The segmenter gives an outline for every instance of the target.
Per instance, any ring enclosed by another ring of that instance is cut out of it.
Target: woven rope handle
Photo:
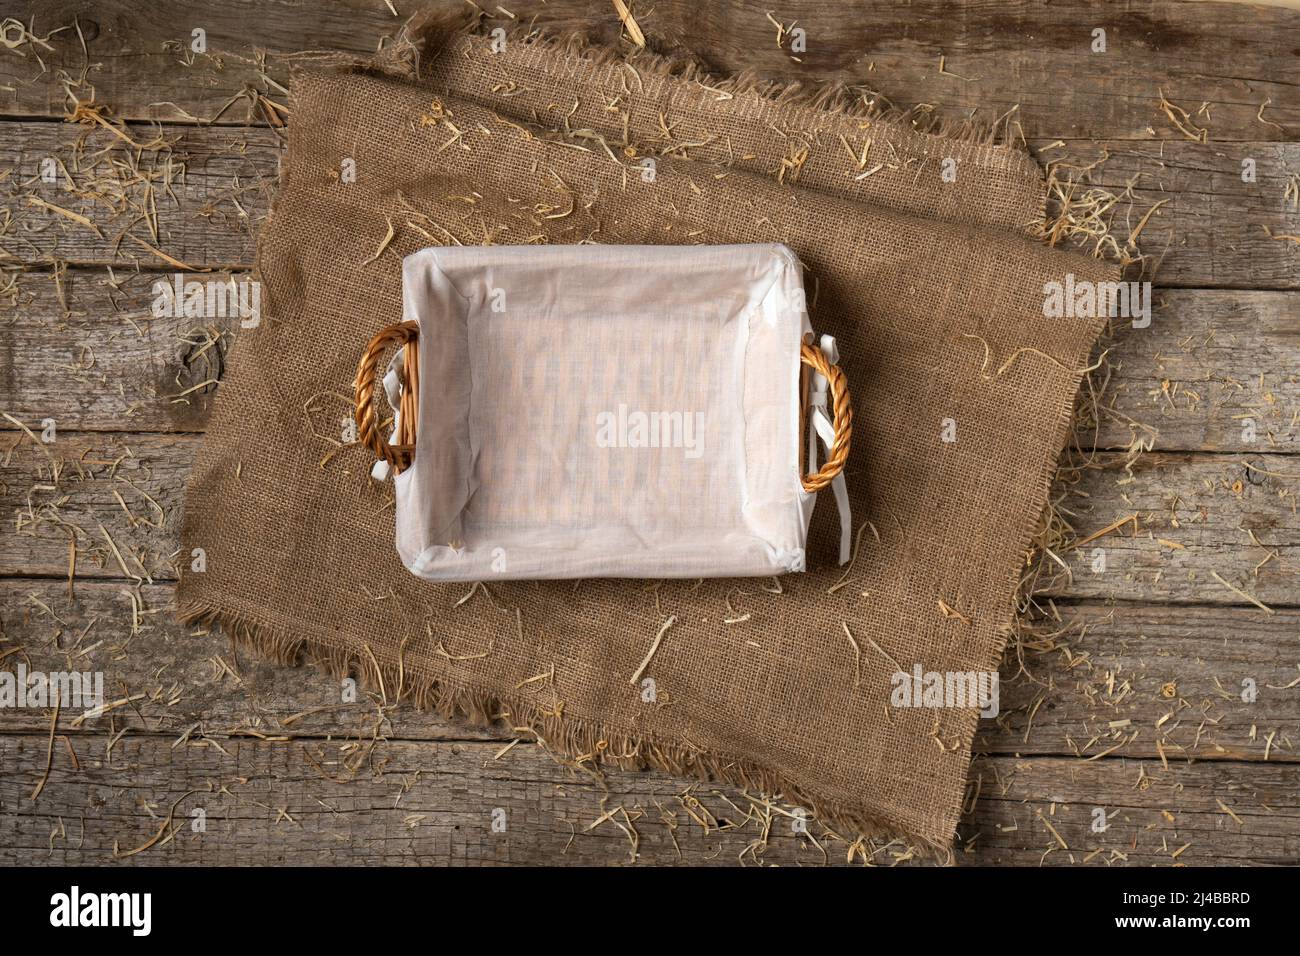
[[[842,472],[850,451],[852,432],[852,409],[846,377],[838,365],[831,364],[822,349],[804,342],[801,349],[801,362],[819,373],[827,379],[833,406],[833,428],[834,434],[827,460],[815,474],[802,476],[802,484],[805,491],[812,493],[824,489]]]
[[[399,472],[408,467],[414,454],[417,419],[417,401],[419,382],[419,365],[417,343],[419,326],[415,321],[392,324],[378,332],[368,343],[360,360],[354,385],[358,440]],[[399,424],[396,444],[391,444],[382,432],[381,418],[375,407],[375,384],[380,361],[389,349],[403,346],[403,385],[399,407]]]
[[[414,347],[418,339],[419,326],[414,322],[402,322],[385,327],[369,341],[359,362],[355,385],[356,418],[359,441],[399,472],[409,467],[415,449],[419,379],[418,349]],[[834,437],[827,460],[816,473],[800,478],[806,492],[824,490],[842,471],[850,451],[852,428],[852,411],[846,377],[838,365],[831,364],[820,348],[803,342],[801,349],[801,362],[827,378],[833,405],[833,423]],[[375,383],[380,360],[393,347],[403,347],[403,381],[397,443],[391,443],[383,436],[380,417],[375,409]]]

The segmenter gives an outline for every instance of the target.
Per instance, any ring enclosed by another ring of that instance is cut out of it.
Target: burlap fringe
[[[761,794],[774,800],[804,809],[829,826],[851,829],[852,837],[879,842],[902,841],[920,857],[952,865],[952,848],[923,834],[911,833],[885,820],[833,801],[822,799],[780,773],[742,759],[721,756],[635,734],[612,732],[598,721],[544,710],[537,703],[520,697],[496,695],[446,677],[436,678],[416,674],[402,663],[380,662],[373,654],[324,645],[253,620],[237,612],[205,602],[188,602],[177,607],[177,616],[184,624],[224,630],[233,648],[282,666],[314,665],[340,680],[351,677],[366,691],[380,696],[387,706],[409,701],[419,708],[480,727],[508,724],[513,734],[527,734],[554,756],[593,770],[602,767],[639,771],[651,769],[706,783],[721,783]]]
[[[408,81],[419,81],[422,66],[464,35],[485,38],[492,30],[504,29],[507,43],[541,47],[559,55],[581,59],[593,69],[613,64],[629,64],[639,72],[699,84],[713,95],[754,95],[780,105],[812,109],[894,126],[900,134],[914,134],[953,143],[1014,153],[1032,161],[1012,130],[1014,110],[994,121],[946,119],[935,114],[931,106],[923,104],[907,108],[897,107],[876,90],[839,81],[782,81],[764,77],[756,70],[743,70],[733,75],[717,76],[691,54],[640,49],[625,50],[604,43],[580,29],[564,34],[548,34],[526,22],[507,25],[488,20],[481,10],[434,8],[409,17],[395,39],[371,57],[333,53],[304,53],[296,58],[299,64],[381,75]]]

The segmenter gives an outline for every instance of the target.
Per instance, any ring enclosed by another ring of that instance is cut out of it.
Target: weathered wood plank
[[[0,259],[47,267],[52,263],[113,265],[119,268],[175,268],[159,252],[195,269],[248,268],[253,260],[256,232],[266,214],[276,183],[281,148],[275,132],[265,129],[129,126],[130,143],[99,127],[45,123],[3,123],[5,134],[0,143],[0,196],[13,222],[0,238]]]
[[[9,123],[0,150],[0,170],[11,169],[0,190],[15,223],[0,239],[0,249],[19,262],[46,267],[55,259],[74,264],[156,269],[168,267],[145,243],[195,268],[244,269],[252,264],[255,236],[274,192],[281,142],[272,130],[134,125],[128,128],[133,140],[145,144],[161,134],[167,145],[140,154],[108,132],[52,123]],[[1107,155],[1076,190],[1076,198],[1092,187],[1122,197],[1105,218],[1121,246],[1138,230],[1138,246],[1149,259],[1149,272],[1165,287],[1300,288],[1300,245],[1282,237],[1300,234],[1300,198],[1286,192],[1300,164],[1300,144],[1243,143],[1202,145],[1175,141],[1137,145],[1114,139],[1051,148],[1039,141],[1041,159],[1060,165],[1087,166]],[[1241,182],[1244,159],[1255,160],[1255,182]],[[97,231],[50,205],[90,219]],[[146,178],[155,184],[151,206]]]
[[[0,324],[0,409],[30,423],[52,418],[62,430],[196,431],[205,428],[216,387],[202,384],[223,375],[230,336],[238,332],[243,319],[229,310],[214,317],[154,314],[155,284],[161,282],[173,287],[176,273],[150,272],[109,275],[108,271],[75,270],[64,273],[25,273],[15,276],[15,306],[8,320]],[[183,281],[239,284],[249,281],[249,273],[184,276]]]
[[[533,746],[520,744],[502,755],[500,743],[308,741],[199,741],[180,746],[157,736],[122,736],[108,751],[106,734],[74,730],[61,720],[47,780],[37,800],[30,797],[45,772],[48,749],[46,736],[0,736],[0,864],[13,865],[124,862],[128,864],[321,864],[362,858],[372,864],[698,864],[777,863],[814,865],[846,861],[849,844],[811,820],[802,834],[789,807],[775,813],[730,788],[685,783],[659,773],[614,772],[599,781],[560,764]],[[960,828],[959,863],[1139,865],[1181,863],[1296,863],[1300,828],[1300,766],[1215,762],[1161,766],[1158,761],[999,758],[980,759],[973,770],[974,808]],[[889,865],[909,856],[903,846],[863,845],[870,861]],[[1103,816],[1107,830],[1093,833],[1093,821]],[[765,847],[760,838],[770,814],[770,835]]]
[[[1054,579],[1037,583],[1043,593],[1062,596],[1238,604],[1254,599],[1266,603],[1294,604],[1300,596],[1300,530],[1295,493],[1300,474],[1292,457],[1259,455],[1208,456],[1158,452],[1140,456],[1129,468],[1118,455],[1099,455],[1075,478],[1067,471],[1059,478],[1053,493],[1060,514],[1074,527],[1080,546],[1068,545],[1058,556],[1068,568],[1056,567]]]
[[[1300,856],[1300,809],[1297,798],[1300,767],[1280,764],[1200,763],[1161,765],[1160,761],[985,758],[974,763],[970,779],[975,811],[959,828],[959,844],[971,848],[958,859],[968,863],[1036,865],[1242,865],[1278,862],[1292,865]],[[1104,818],[1105,832],[1094,832],[1094,823]]]
[[[0,511],[6,519],[6,534],[0,540],[0,575],[66,575],[73,561],[77,577],[106,577],[126,580],[174,580],[180,502],[197,442],[196,436],[139,435],[59,436],[55,430],[53,443],[33,443],[22,432],[10,431],[0,436],[5,452],[0,469]]]
[[[1099,414],[1091,411],[1091,394],[1082,395],[1078,441],[1081,447],[1119,448],[1137,439],[1160,451],[1293,452],[1300,449],[1300,293],[1156,289],[1150,327],[1137,329],[1129,322],[1117,321],[1108,346],[1109,378]]]
[[[64,274],[28,273],[16,276],[16,306],[9,321],[0,325],[0,408],[29,423],[52,417],[60,428],[82,430],[191,431],[205,428],[212,390],[187,391],[223,370],[217,359],[241,320],[236,317],[153,317],[154,283],[174,281],[173,273],[150,272],[123,274],[76,270]],[[1110,393],[1096,430],[1091,412],[1081,422],[1079,442],[1105,449],[1127,448],[1136,436],[1159,450],[1263,451],[1280,452],[1300,450],[1300,292],[1258,292],[1203,290],[1160,290],[1154,293],[1152,323],[1144,329],[1118,322],[1110,353]],[[214,283],[231,280],[225,273],[200,278]]]
[[[232,649],[225,637],[204,627],[183,625],[175,618],[173,585],[145,585],[130,590],[120,583],[78,581],[70,598],[66,583],[40,579],[0,578],[0,667],[13,671],[20,661],[29,671],[103,673],[106,696],[117,699],[143,693],[145,697],[115,716],[116,728],[177,738],[184,734],[217,739],[249,733],[303,737],[370,737],[375,734],[419,740],[508,740],[507,728],[483,729],[418,710],[408,702],[385,704],[378,694],[347,686],[316,666],[282,667]],[[30,708],[0,708],[0,733],[39,733],[42,723],[48,730],[48,716]]]
[[[1300,611],[1281,610],[1271,616],[1254,608],[1088,603],[1058,606],[1062,621],[1036,624],[1018,645],[1013,644],[1003,663],[998,718],[980,722],[973,749],[990,754],[1064,754],[1096,759],[1101,756],[1152,757],[1171,763],[1195,759],[1296,760],[1300,728]]]
[[[1246,605],[1248,599],[1215,578],[1215,574],[1264,603],[1295,605],[1300,594],[1300,533],[1294,490],[1299,472],[1293,457],[1147,453],[1127,470],[1124,455],[1103,452],[1075,477],[1068,472],[1055,493],[1062,513],[1070,516],[1078,536],[1084,539],[1136,514],[1138,532],[1131,521],[1078,549],[1058,555],[1071,571],[1040,583],[1043,593],[1060,597]],[[199,438],[193,435],[78,433],[38,447],[19,431],[0,432],[0,511],[16,530],[0,539],[0,576],[66,576],[72,540],[76,542],[78,577],[172,580],[178,543],[175,536],[186,474]],[[336,454],[331,466],[363,476],[368,465],[359,445]]]
[[[1203,4],[1192,13],[1184,4],[1163,0],[1120,12],[1073,0],[1048,6],[1027,1],[953,7],[938,0],[875,2],[863,14],[811,0],[787,0],[774,11],[757,4],[700,4],[687,0],[665,0],[635,12],[643,31],[671,47],[696,51],[717,72],[749,68],[787,80],[837,79],[866,84],[902,105],[939,104],[944,117],[964,118],[975,110],[988,121],[1014,109],[1027,135],[1053,137],[1183,138],[1159,107],[1160,92],[1190,113],[1189,131],[1205,128],[1214,140],[1288,140],[1300,126],[1300,108],[1292,83],[1296,13],[1265,6]],[[369,54],[401,25],[385,5],[364,0],[332,0],[318,5],[309,17],[293,2],[211,4],[198,0],[171,3],[164,18],[151,5],[120,0],[21,0],[11,12],[40,36],[80,21],[87,48],[72,28],[53,34],[45,46],[26,43],[0,63],[0,111],[11,115],[62,116],[66,101],[55,75],[85,76],[99,98],[130,118],[211,118],[247,86],[266,89],[262,66],[280,83],[287,78],[287,53],[324,48]],[[592,29],[611,42],[621,30],[611,5],[601,0],[517,0],[508,6],[518,22],[534,21],[557,30]],[[192,52],[192,30],[205,29],[206,53]],[[1093,52],[1096,29],[1105,30],[1105,52]],[[768,12],[789,28],[781,44]],[[243,118],[245,103],[226,112],[225,120]],[[512,23],[495,8],[500,24]],[[792,51],[797,36],[805,49]]]
[[[1161,757],[1173,762],[1214,759],[1300,761],[1300,612],[1289,610],[1270,617],[1253,609],[1092,604],[1062,606],[1063,624],[1046,627],[1003,664],[998,718],[980,722],[975,748],[989,754]],[[134,707],[117,712],[115,727],[177,739],[183,734],[218,739],[254,732],[272,736],[369,738],[378,726],[384,736],[408,740],[512,739],[507,727],[477,728],[402,704],[381,705],[376,693],[345,702],[341,683],[315,667],[279,667],[231,650],[225,639],[174,620],[171,586],[144,586],[135,591],[139,607],[137,628],[131,594],[119,583],[78,581],[71,599],[63,581],[0,578],[0,653],[11,671],[22,661],[29,671],[100,672],[113,699],[144,694]],[[38,734],[48,728],[48,714],[36,708],[0,709],[0,733]]]
[[[1135,143],[1112,139],[1098,142],[1035,143],[1038,158],[1064,182],[1076,181],[1072,198],[1076,203],[1094,189],[1103,202],[1107,194],[1121,199],[1104,217],[1116,242],[1131,256],[1137,248],[1145,256],[1144,277],[1164,286],[1295,288],[1300,280],[1300,245],[1288,237],[1300,233],[1300,182],[1296,179],[1300,145],[1259,142],[1198,144],[1188,141]],[[1126,245],[1133,236],[1136,247]]]

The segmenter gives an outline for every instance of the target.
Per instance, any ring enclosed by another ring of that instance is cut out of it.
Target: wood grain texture
[[[850,845],[811,821],[798,833],[795,808],[759,809],[735,789],[695,785],[657,773],[620,773],[599,778],[559,763],[531,744],[504,749],[496,742],[330,740],[269,742],[252,739],[193,741],[180,745],[159,737],[67,730],[67,744],[57,738],[49,777],[37,801],[29,798],[48,761],[46,736],[0,736],[0,864],[74,863],[173,864],[335,864],[363,859],[370,864],[659,864],[728,865],[759,863],[819,865],[847,862]],[[956,858],[959,863],[1166,865],[1173,863],[1282,864],[1297,862],[1300,768],[1293,764],[1181,763],[1164,767],[1157,761],[993,758],[977,760],[972,773],[974,808],[961,823]],[[864,844],[854,858],[888,866],[911,859],[903,845]],[[1107,829],[1094,833],[1093,821],[1102,817]]]
[[[1102,452],[1076,479],[1067,474],[1054,493],[1082,539],[1136,514],[1137,532],[1131,523],[1060,557],[1069,569],[1040,584],[1044,594],[1062,597],[1243,605],[1247,600],[1215,578],[1215,574],[1266,604],[1300,605],[1300,523],[1296,519],[1297,466],[1293,457],[1276,455],[1147,454],[1128,470],[1123,454]],[[199,438],[195,435],[75,433],[38,448],[25,435],[12,430],[0,438],[0,488],[0,512],[15,523],[15,531],[0,538],[0,575],[64,577],[67,573],[71,540],[76,540],[78,577],[174,581],[178,544],[176,534],[186,478]],[[370,462],[361,446],[351,445],[332,455],[327,466],[365,482]],[[321,437],[322,458],[337,446]]]
[[[183,484],[217,389],[234,319],[149,316],[150,284],[175,270],[158,252],[205,271],[204,279],[244,278],[275,184],[283,145],[244,91],[282,100],[293,52],[315,48],[370,53],[401,25],[381,0],[173,1],[164,17],[142,0],[20,0],[8,10],[44,39],[0,51],[0,263],[17,278],[0,277],[0,407],[36,429],[52,417],[58,439],[41,449],[0,419],[0,666],[102,670],[110,697],[144,695],[80,727],[65,709],[50,753],[48,709],[0,709],[0,863],[103,863],[164,837],[121,863],[809,864],[912,862],[903,845],[849,847],[815,823],[801,836],[789,816],[722,787],[696,786],[658,774],[574,772],[497,728],[475,728],[363,695],[342,705],[338,681],[313,668],[280,668],[234,653],[222,637],[176,624],[170,610]],[[1052,495],[1081,537],[1133,520],[1059,557],[1071,570],[1041,580],[1041,602],[1061,616],[1028,632],[1004,662],[999,717],[981,722],[956,862],[1038,865],[1294,864],[1300,861],[1300,521],[1297,517],[1300,306],[1300,191],[1300,101],[1293,78],[1300,13],[1287,9],[1167,0],[1141,5],[886,0],[860,9],[792,0],[770,14],[806,31],[807,51],[797,61],[760,5],[664,0],[634,12],[653,44],[695,51],[718,72],[749,68],[790,81],[836,79],[866,84],[903,107],[926,102],[944,120],[1009,118],[1011,130],[1081,190],[1120,196],[1108,224],[1121,246],[1135,230],[1155,292],[1152,326],[1115,325],[1107,394],[1094,437],[1106,452],[1081,471],[1065,470]],[[618,19],[607,0],[520,0],[507,5],[520,21],[618,39]],[[129,120],[127,137],[164,147],[138,150],[107,131],[63,123],[69,88]],[[361,474],[367,464],[358,449],[343,449],[327,465]],[[1118,452],[1136,439],[1155,444],[1129,471]],[[1161,94],[1188,114],[1184,133],[1160,107]],[[188,50],[193,28],[207,31],[207,53]],[[1091,52],[1094,28],[1106,29],[1107,52]],[[207,810],[207,832],[189,829],[196,807]],[[77,558],[73,597],[66,586],[70,547]],[[37,800],[30,796],[50,757],[50,777]],[[328,433],[333,408],[308,424]],[[146,219],[146,180],[159,187]]]
[[[46,269],[55,259],[72,265],[154,269],[169,267],[141,241],[196,269],[247,269],[252,265],[256,234],[274,192],[282,149],[279,136],[272,129],[133,125],[127,129],[135,142],[150,142],[159,135],[167,144],[134,160],[135,150],[107,131],[68,124],[6,123],[6,138],[0,142],[0,170],[11,169],[0,188],[15,225],[0,240],[0,248],[21,263]],[[1300,167],[1300,145],[1259,142],[1201,145],[1179,140],[1141,145],[1107,138],[1048,149],[1049,141],[1037,141],[1041,161],[1061,164],[1060,173],[1080,179],[1079,194],[1091,187],[1121,197],[1107,218],[1112,232],[1122,246],[1139,226],[1137,246],[1149,258],[1147,273],[1163,287],[1207,287],[1257,289],[1300,289],[1300,243],[1274,237],[1300,234],[1300,194],[1289,196],[1286,189]],[[144,216],[144,178],[171,183],[168,192],[157,186],[156,237]],[[1243,159],[1255,160],[1255,182],[1241,182]],[[41,180],[44,161],[56,160],[54,183]],[[98,233],[50,205],[87,217],[98,227]],[[1104,155],[1105,161],[1085,175],[1066,166],[1089,166]],[[843,152],[838,142],[821,147]]]
[[[1243,597],[1226,586],[1225,581],[1266,603],[1293,604],[1300,595],[1300,532],[1295,491],[1300,479],[1293,457],[1249,454],[1238,456],[1204,456],[1191,453],[1144,454],[1130,468],[1118,455],[1100,454],[1076,479],[1067,474],[1059,478],[1053,495],[1063,513],[1068,514],[1082,544],[1059,555],[1070,570],[1061,569],[1053,581],[1038,584],[1044,593],[1065,596],[1202,603],[1242,603]],[[1132,515],[1137,519],[1095,540],[1086,540]]]
[[[1232,4],[1189,5],[1169,0],[1122,8],[1101,7],[1081,0],[1046,5],[1026,0],[951,5],[940,0],[873,2],[868,13],[812,0],[788,0],[769,12],[788,27],[806,30],[806,53],[793,54],[788,33],[782,46],[764,7],[735,1],[702,4],[689,0],[664,0],[635,14],[653,43],[694,51],[716,72],[750,68],[787,81],[838,79],[867,85],[901,105],[937,104],[945,117],[963,118],[975,111],[988,122],[1013,110],[1028,137],[1182,139],[1159,108],[1160,93],[1190,112],[1212,140],[1294,140],[1300,125],[1300,107],[1293,82],[1296,11]],[[63,92],[41,69],[86,75],[98,97],[128,118],[208,119],[249,86],[266,90],[262,67],[278,82],[286,81],[290,53],[323,49],[370,54],[401,26],[385,4],[361,0],[333,0],[315,5],[310,16],[291,0],[170,3],[165,18],[142,0],[19,0],[10,11],[40,35],[81,22],[87,51],[71,28],[50,36],[40,58],[11,56],[0,62],[0,111],[13,116],[59,116],[65,108]],[[493,9],[499,23],[534,22],[557,31],[583,29],[615,43],[621,30],[613,6],[602,0],[517,0],[507,6],[514,20]],[[206,53],[191,52],[192,30],[206,30]],[[1106,52],[1093,52],[1094,29],[1106,30]],[[226,121],[243,120],[246,103],[224,114]]]
[[[1200,144],[1186,141],[1138,143],[1110,140],[1033,143],[1040,162],[1056,169],[1059,179],[1077,179],[1076,197],[1093,188],[1121,199],[1106,218],[1117,242],[1131,255],[1138,249],[1145,257],[1143,276],[1164,287],[1189,286],[1263,288],[1296,288],[1300,278],[1300,244],[1283,237],[1300,232],[1300,187],[1295,180],[1300,167],[1300,150],[1293,144],[1258,142]]]
[[[1157,289],[1154,293],[1151,325],[1136,329],[1131,322],[1113,322],[1114,334],[1107,343],[1110,372],[1099,414],[1092,414],[1089,395],[1084,394],[1077,440],[1081,447],[1118,448],[1138,439],[1161,451],[1271,452],[1292,453],[1300,449],[1300,293]]]
[[[274,131],[266,129],[129,126],[126,133],[132,144],[101,128],[59,123],[7,123],[0,145],[1,195],[14,224],[0,238],[4,258],[49,269],[53,263],[137,268],[175,268],[148,246],[194,269],[249,268],[253,261],[256,233],[268,210],[276,182],[282,146]],[[93,226],[71,217],[69,213],[88,219]],[[149,144],[151,149],[137,149],[135,144]]]
[[[51,417],[64,430],[201,431],[205,426],[216,387],[187,391],[224,372],[224,352],[240,329],[238,317],[155,317],[152,312],[155,282],[174,282],[174,272],[115,273],[77,270],[64,273],[27,273],[16,276],[16,306],[8,320],[0,320],[0,409],[31,424]],[[1163,451],[1292,452],[1300,447],[1300,292],[1158,290],[1153,297],[1153,316],[1146,329],[1117,321],[1109,352],[1110,380],[1100,415],[1084,414],[1078,432],[1081,445],[1106,449],[1127,448],[1136,437]],[[187,277],[217,283],[230,281],[231,273]],[[249,275],[238,272],[232,279],[243,283]],[[0,419],[0,431],[14,426]]]
[[[202,384],[225,374],[225,357],[233,336],[240,332],[241,317],[229,313],[211,318],[154,314],[155,283],[174,285],[176,272],[148,272],[119,274],[97,271],[23,273],[16,277],[17,301],[9,319],[0,322],[0,409],[33,424],[52,417],[63,430],[118,431],[128,427],[143,431],[202,431],[206,425],[217,387]],[[249,273],[185,275],[185,281],[240,283],[249,280]],[[12,430],[12,423],[0,419],[0,425]]]
[[[1222,763],[1170,764],[1167,769],[1158,761],[985,758],[972,766],[972,790],[978,797],[972,817],[959,828],[959,846],[971,847],[960,862],[1032,865],[1239,865],[1275,862],[1293,864],[1300,850],[1295,819],[1300,770],[1293,765]],[[1094,821],[1104,817],[1106,830],[1094,833]]]
[[[1300,612],[1289,609],[1270,616],[1253,608],[1153,607],[1129,604],[1059,604],[1062,623],[1039,626],[1003,664],[997,718],[981,721],[974,749],[987,754],[1142,757],[1181,763],[1189,759],[1300,762]],[[384,706],[375,688],[345,702],[342,682],[315,666],[280,667],[232,650],[222,635],[175,621],[170,586],[128,588],[119,582],[79,581],[70,599],[64,581],[0,578],[0,653],[11,672],[20,661],[31,671],[101,672],[111,699],[144,695],[134,706],[117,712],[114,726],[175,740],[185,734],[222,740],[247,734],[309,738],[358,738],[379,731],[388,738],[411,740],[511,740],[514,736],[503,726],[484,728],[423,712],[406,703]],[[39,708],[0,709],[0,733],[38,735],[48,728],[49,714]]]

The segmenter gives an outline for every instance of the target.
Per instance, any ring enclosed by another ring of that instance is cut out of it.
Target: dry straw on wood
[[[1044,282],[1115,280],[1115,268],[1031,239],[1026,224],[1045,218],[1045,185],[1031,160],[990,128],[925,129],[923,117],[882,108],[853,90],[780,88],[748,77],[718,80],[691,64],[640,52],[629,57],[516,29],[497,53],[487,37],[430,22],[375,66],[321,63],[296,77],[281,191],[258,247],[267,321],[240,336],[187,492],[183,548],[206,548],[207,572],[183,574],[178,603],[189,618],[222,623],[238,643],[287,662],[309,657],[462,719],[506,722],[585,766],[656,767],[776,794],[866,836],[899,836],[946,855],[961,809],[977,712],[892,707],[890,689],[895,671],[995,671],[1015,619],[1015,595],[1070,425],[1075,395],[1104,319],[1045,319]],[[786,242],[808,267],[814,325],[836,337],[856,401],[853,449],[845,465],[855,513],[873,535],[859,538],[847,580],[838,564],[833,508],[814,515],[806,573],[768,582],[502,582],[464,592],[414,580],[395,558],[389,490],[368,482],[370,450],[358,442],[317,468],[322,448],[294,412],[314,395],[347,391],[355,375],[355,347],[400,316],[400,257],[434,243],[770,243]],[[340,158],[356,160],[357,182],[338,182]],[[958,183],[941,181],[943,159],[957,159]],[[627,684],[640,665],[655,693]],[[656,160],[654,182],[641,178],[640,158]],[[956,423],[956,442],[940,441],[945,419]]]

